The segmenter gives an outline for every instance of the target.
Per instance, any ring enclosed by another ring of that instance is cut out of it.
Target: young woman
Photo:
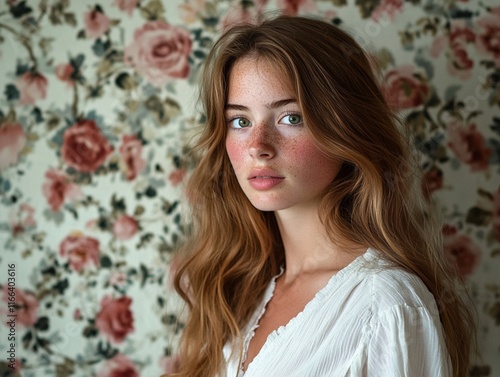
[[[427,376],[466,376],[473,328],[471,315],[455,290],[456,276],[443,257],[439,228],[420,193],[419,174],[407,140],[381,94],[367,57],[353,39],[333,25],[318,20],[283,16],[255,25],[236,26],[227,31],[211,50],[202,77],[201,96],[207,124],[196,144],[200,160],[188,183],[187,193],[192,209],[192,233],[177,260],[176,287],[190,308],[181,344],[179,370],[171,375],[190,377],[244,377]]]

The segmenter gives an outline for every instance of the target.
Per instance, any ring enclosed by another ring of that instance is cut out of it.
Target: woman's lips
[[[280,174],[276,172],[271,169],[264,168],[262,169],[256,169],[252,170],[248,178],[249,183],[254,189],[259,190],[268,190],[274,187],[282,182],[285,178],[280,175]]]
[[[255,189],[260,190],[268,190],[274,187],[280,183],[284,180],[284,178],[278,177],[255,177],[248,180],[251,186]]]

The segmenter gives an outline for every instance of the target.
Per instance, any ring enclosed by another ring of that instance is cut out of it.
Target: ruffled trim
[[[279,273],[273,277],[268,286],[265,293],[261,304],[256,316],[254,315],[252,319],[250,329],[248,330],[244,340],[243,348],[243,352],[241,360],[237,377],[243,377],[245,373],[243,369],[243,364],[246,362],[249,345],[254,336],[256,331],[259,326],[260,321],[262,317],[266,311],[267,305],[271,299],[274,295],[276,284],[277,279],[284,273],[284,266],[282,266]]]
[[[268,348],[273,344],[275,339],[281,336],[286,332],[290,331],[300,325],[304,315],[313,310],[319,305],[324,297],[328,295],[333,288],[337,286],[344,278],[347,275],[357,268],[364,267],[372,262],[379,257],[375,250],[368,248],[366,252],[356,258],[352,262],[332,276],[326,285],[321,289],[314,296],[297,315],[290,319],[286,325],[283,325],[270,333],[259,352],[247,367],[247,368],[256,361],[258,361]],[[281,272],[273,278],[267,291],[266,290],[265,298],[257,316],[245,338],[244,345],[244,350],[242,360],[239,369],[238,377],[243,377],[245,373],[242,367],[246,360],[249,344],[254,335],[260,321],[266,310],[267,304],[273,296],[277,278],[283,274],[284,268],[282,267]]]

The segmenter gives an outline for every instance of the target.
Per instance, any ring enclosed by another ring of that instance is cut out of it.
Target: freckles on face
[[[337,175],[341,164],[332,160],[319,150],[304,123],[301,109],[290,86],[283,78],[283,74],[271,64],[263,60],[243,59],[236,62],[230,71],[226,114],[228,125],[226,141],[226,151],[238,181],[244,193],[256,208],[267,211],[276,211],[304,205],[317,205],[320,196]]]

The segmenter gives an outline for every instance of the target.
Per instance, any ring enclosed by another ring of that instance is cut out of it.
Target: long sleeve
[[[452,375],[448,356],[437,311],[432,314],[427,308],[419,307],[412,307],[405,305],[399,305],[382,312],[374,324],[370,340],[367,345],[367,357],[364,376],[373,377],[439,377],[447,377]]]

